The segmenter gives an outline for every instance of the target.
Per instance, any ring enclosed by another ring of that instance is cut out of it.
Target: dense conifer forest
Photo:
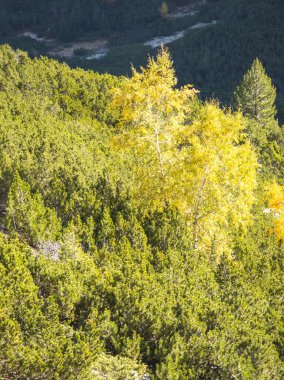
[[[222,108],[217,102],[201,102],[197,91],[190,85],[177,89],[175,75],[168,51],[164,49],[140,71],[134,69],[130,78],[102,75],[80,69],[72,70],[67,65],[45,58],[31,60],[26,53],[3,46],[0,50],[0,129],[1,230],[0,247],[0,371],[2,379],[274,379],[283,379],[283,240],[284,234],[283,203],[283,133],[275,117],[275,89],[260,61],[256,60],[235,92],[236,111]]]
[[[283,9],[280,1],[231,1],[211,0],[198,10],[199,22],[212,22],[219,8],[218,22],[212,28],[197,30],[172,44],[152,50],[150,57],[131,42],[147,26],[144,36],[153,37],[157,31],[176,32],[185,19],[172,20],[169,14],[188,5],[188,1],[54,0],[4,0],[0,12],[1,42],[10,42],[0,46],[0,379],[8,380],[282,380],[284,376],[284,270],[284,133],[282,123],[281,93],[283,74],[283,32],[278,29]],[[129,45],[92,65],[85,65],[80,57],[63,60],[49,58],[44,42],[16,36],[24,30],[31,30],[41,36],[62,41],[85,37],[129,39]],[[130,66],[131,45],[138,55]],[[28,52],[14,48],[19,45]],[[234,34],[238,24],[240,34]],[[121,54],[122,62],[115,60]]]
[[[283,55],[284,33],[283,23],[284,13],[284,5],[282,0],[148,0],[137,0],[40,0],[2,0],[0,11],[0,42],[10,44],[14,47],[29,51],[31,56],[52,55],[54,47],[65,41],[67,45],[77,40],[98,41],[108,41],[108,54],[100,59],[89,60],[84,58],[84,48],[78,48],[73,57],[56,57],[74,67],[81,67],[103,73],[111,73],[115,75],[131,75],[131,64],[137,67],[146,65],[148,55],[157,54],[151,47],[144,45],[145,41],[157,36],[168,36],[180,31],[187,31],[183,37],[169,44],[169,48],[174,59],[179,85],[192,83],[200,90],[203,98],[217,98],[224,104],[231,105],[231,94],[256,57],[263,62],[277,89],[278,116],[284,121],[284,96]],[[54,39],[54,44],[52,48],[41,41],[33,40],[27,37],[19,37],[19,33],[28,30],[50,39]],[[184,17],[176,18],[164,16],[183,6],[189,6],[198,13]],[[209,23],[216,21],[214,26],[189,30],[191,26],[202,23]],[[163,3],[167,5],[165,13],[161,12]]]

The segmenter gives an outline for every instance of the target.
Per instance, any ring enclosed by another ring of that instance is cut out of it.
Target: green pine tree
[[[282,134],[276,118],[276,108],[275,104],[276,96],[276,89],[273,85],[271,78],[266,73],[265,69],[259,59],[255,59],[251,67],[244,76],[240,84],[236,89],[234,93],[234,101],[236,106],[248,119],[248,123],[247,132],[251,141],[256,148],[259,156],[259,161],[262,166],[262,173],[266,175],[272,174],[281,175],[279,172],[283,159],[283,152],[281,146]]]
[[[32,194],[30,185],[23,180],[22,180],[18,172],[15,175],[10,188],[8,196],[6,221],[6,225],[9,230],[17,232],[31,244],[35,245],[41,241],[56,241],[61,234],[61,221],[57,216],[55,211],[51,208],[45,207],[43,197],[39,192]]]
[[[259,59],[255,59],[250,69],[244,76],[243,80],[237,88],[234,95],[238,106],[243,113],[251,119],[256,121],[261,126],[265,128],[272,123],[275,122],[276,110],[275,104],[276,94],[276,90],[272,83],[271,78],[267,75],[263,66]]]

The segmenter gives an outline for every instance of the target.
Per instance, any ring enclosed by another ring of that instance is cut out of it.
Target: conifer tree
[[[261,126],[265,128],[275,121],[276,111],[275,103],[276,95],[276,90],[272,83],[271,78],[267,75],[263,66],[259,59],[255,59],[250,69],[244,76],[242,81],[235,91],[235,98],[238,106],[243,113],[243,114],[256,121]]]
[[[273,86],[271,78],[267,75],[265,69],[259,59],[255,59],[251,67],[244,76],[240,84],[237,88],[234,94],[234,100],[237,107],[249,120],[247,130],[250,139],[258,151],[260,161],[263,167],[262,171],[264,174],[273,173],[278,174],[275,168],[280,167],[283,157],[279,143],[281,139],[281,131],[275,116],[277,112],[275,107],[276,93],[276,88]]]
[[[276,183],[277,182],[272,182],[267,188],[268,204],[269,208],[268,210],[272,213],[273,217],[274,227],[273,231],[281,242],[284,240],[284,215],[283,211],[284,207],[284,187]]]
[[[120,130],[114,141],[115,147],[121,150],[121,154],[127,162],[127,175],[131,173],[129,181],[131,194],[138,207],[147,212],[150,208],[163,210],[166,203],[178,209],[186,218],[191,231],[195,248],[203,242],[206,246],[217,245],[217,240],[222,242],[222,250],[227,249],[227,240],[221,237],[220,226],[231,225],[246,225],[250,215],[250,209],[253,199],[252,193],[255,186],[256,159],[250,144],[244,141],[243,135],[244,123],[241,115],[221,111],[216,104],[206,104],[200,108],[198,118],[193,115],[195,92],[189,85],[179,89],[175,88],[177,81],[168,50],[162,49],[158,54],[157,59],[150,58],[147,67],[138,72],[133,69],[133,76],[125,81],[124,87],[115,90],[114,104],[120,108],[121,114],[119,122]],[[135,185],[130,185],[133,177]]]
[[[158,200],[163,204],[168,195],[173,192],[173,185],[170,178],[176,175],[178,158],[176,152],[180,133],[185,127],[186,120],[191,111],[191,107],[195,99],[196,90],[187,85],[180,89],[175,88],[177,81],[171,58],[167,49],[162,48],[158,54],[157,59],[149,58],[147,68],[141,68],[141,73],[132,68],[133,73],[132,78],[125,80],[124,85],[114,90],[114,106],[121,109],[119,124],[120,135],[114,142],[116,146],[121,145],[125,151],[131,151],[132,161],[136,160],[135,164],[138,178],[143,178],[147,181],[140,181],[139,186],[135,183],[137,195],[144,200],[145,205]]]
[[[166,17],[168,15],[169,9],[168,5],[166,1],[165,1],[161,4],[160,11],[161,17]]]

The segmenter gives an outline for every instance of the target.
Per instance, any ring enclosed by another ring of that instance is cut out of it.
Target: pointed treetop
[[[244,76],[242,81],[235,91],[234,95],[235,101],[237,106],[244,115],[253,120],[263,127],[267,127],[271,122],[275,122],[276,112],[275,102],[276,96],[276,90],[272,83],[271,78],[266,73],[265,69],[259,59],[257,57],[248,71]]]
[[[172,60],[168,49],[162,45],[156,57],[149,56],[147,65],[145,68],[140,66],[140,74],[136,69],[132,67],[132,72],[134,77],[138,77],[148,82],[148,85],[156,85],[159,83],[167,84],[168,87],[173,87],[177,84],[177,80],[174,69]],[[157,82],[158,77],[159,81]]]

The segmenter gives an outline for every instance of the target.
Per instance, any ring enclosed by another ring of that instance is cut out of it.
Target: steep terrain
[[[43,2],[30,2],[4,1],[5,5],[1,10],[2,41],[11,43],[15,47],[26,49],[33,55],[49,54],[65,60],[72,66],[79,66],[101,72],[128,75],[131,62],[136,66],[145,64],[148,54],[153,54],[153,48],[143,44],[158,36],[155,47],[161,42],[170,42],[169,47],[174,58],[179,84],[192,83],[201,90],[204,96],[214,96],[226,103],[230,102],[232,92],[256,56],[263,62],[278,90],[278,106],[281,119],[283,119],[284,99],[283,54],[284,32],[283,27],[284,5],[281,0],[264,1],[260,0],[247,1],[243,0],[181,1],[168,2],[168,12],[164,17],[161,12],[162,1],[151,0],[140,2],[85,0],[78,6],[77,2],[47,0]],[[43,40],[36,41],[28,37],[15,37],[15,33],[28,31],[35,33],[41,33],[52,42],[46,44]],[[211,27],[191,28],[195,25],[206,25],[215,22]],[[70,45],[63,45],[65,39],[69,40]]]
[[[274,91],[261,68],[263,87],[270,101],[261,116],[270,122],[254,148],[251,143],[261,124],[246,120],[240,114],[221,109],[215,102],[202,104],[191,87],[175,88],[176,80],[168,52],[164,50],[141,71],[133,71],[130,79],[75,69],[46,58],[30,60],[26,53],[2,46],[0,50],[0,359],[0,378],[17,380],[122,380],[208,379],[217,380],[241,379],[282,380],[284,375],[283,324],[283,253],[284,226],[283,209],[284,189],[269,168],[277,166],[282,180],[284,155],[280,148],[282,132],[274,118]]]
[[[282,380],[284,376],[284,325],[283,296],[284,270],[284,132],[276,116],[275,100],[278,95],[278,110],[283,112],[283,5],[281,0],[232,0],[192,1],[60,0],[2,0],[0,11],[1,41],[23,48],[17,51],[7,45],[0,46],[0,378],[4,380],[184,380],[231,380],[235,379]],[[216,97],[229,104],[233,90],[246,71],[246,75],[234,93],[234,108],[224,107],[215,100],[202,101],[207,97]],[[169,47],[157,50],[161,42]]]

